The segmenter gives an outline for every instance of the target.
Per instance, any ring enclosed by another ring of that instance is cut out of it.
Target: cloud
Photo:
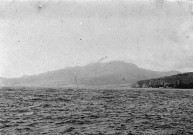
[[[97,59],[97,63],[103,62],[104,60],[108,59],[108,56],[104,56],[106,57],[103,57],[98,60]]]
[[[186,65],[191,67],[190,61],[187,57],[192,55],[193,49],[193,34],[192,15],[188,4],[183,1],[179,4],[170,0],[140,0],[136,1],[132,0],[123,0],[117,1],[111,0],[107,1],[103,0],[88,1],[84,2],[62,0],[58,1],[17,1],[10,3],[4,1],[0,5],[0,40],[0,66],[0,75],[12,77],[19,76],[25,74],[35,74],[51,70],[60,69],[69,66],[80,66],[98,60],[97,62],[113,60],[121,60],[131,62],[141,67],[156,70],[168,70],[175,64],[174,68],[183,69],[181,65]],[[185,57],[188,62],[180,64],[181,61],[185,61]],[[108,56],[107,60],[104,56]]]
[[[189,70],[193,71],[193,55],[189,56],[188,56],[184,58],[181,58],[180,61],[177,62],[174,66],[174,68],[181,70]]]
[[[132,17],[130,16],[137,17],[149,16],[153,15],[158,17],[159,15],[166,14],[169,16],[172,15],[183,16],[184,14],[187,10],[186,4],[183,5],[185,6],[179,6],[179,4],[172,2],[172,3],[166,0],[151,0],[154,1],[148,0],[142,0],[138,1],[130,0],[131,1],[126,0],[122,0],[118,1],[110,0],[109,1],[105,0],[94,0],[82,2],[85,0],[79,1],[81,0],[72,0],[74,1],[62,0],[47,1],[43,0],[45,1],[18,1],[16,2],[2,1],[0,5],[0,17],[3,18],[15,19],[17,18],[22,19],[26,19],[39,16],[41,17],[48,18],[73,17],[93,17],[91,18],[98,17]]]

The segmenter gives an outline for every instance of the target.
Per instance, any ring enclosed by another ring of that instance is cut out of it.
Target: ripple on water
[[[76,135],[78,134],[109,135],[122,134],[120,135],[149,134],[162,135],[166,134],[170,135],[175,134],[193,134],[193,91],[173,90],[145,90],[141,89],[123,90],[77,90],[69,89],[37,88],[4,88],[0,90],[0,134],[19,134],[23,135],[28,134],[44,134],[53,135],[72,134]]]

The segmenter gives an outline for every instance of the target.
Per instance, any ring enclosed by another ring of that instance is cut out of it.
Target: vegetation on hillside
[[[145,80],[139,81],[134,85],[134,87],[145,88],[161,88],[159,87],[168,88],[182,88],[184,89],[193,88],[193,72],[187,72],[189,73],[184,73],[171,76],[165,77],[154,79]]]

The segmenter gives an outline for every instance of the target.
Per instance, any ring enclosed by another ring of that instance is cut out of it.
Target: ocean
[[[100,90],[96,89],[81,89],[77,90],[73,89],[57,88],[18,88],[0,88],[0,135],[77,135],[193,135],[193,90],[182,90],[174,89],[170,90],[164,89],[125,89],[121,90],[111,89]]]

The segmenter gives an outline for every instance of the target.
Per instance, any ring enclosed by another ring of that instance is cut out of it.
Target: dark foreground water
[[[147,135],[184,135],[193,134],[193,91],[189,90],[145,90],[141,89],[121,90],[72,90],[44,88],[4,88],[0,90],[0,135],[18,135],[22,134],[39,135],[43,134],[54,135],[64,134],[67,135],[132,135],[138,135],[142,134]]]

